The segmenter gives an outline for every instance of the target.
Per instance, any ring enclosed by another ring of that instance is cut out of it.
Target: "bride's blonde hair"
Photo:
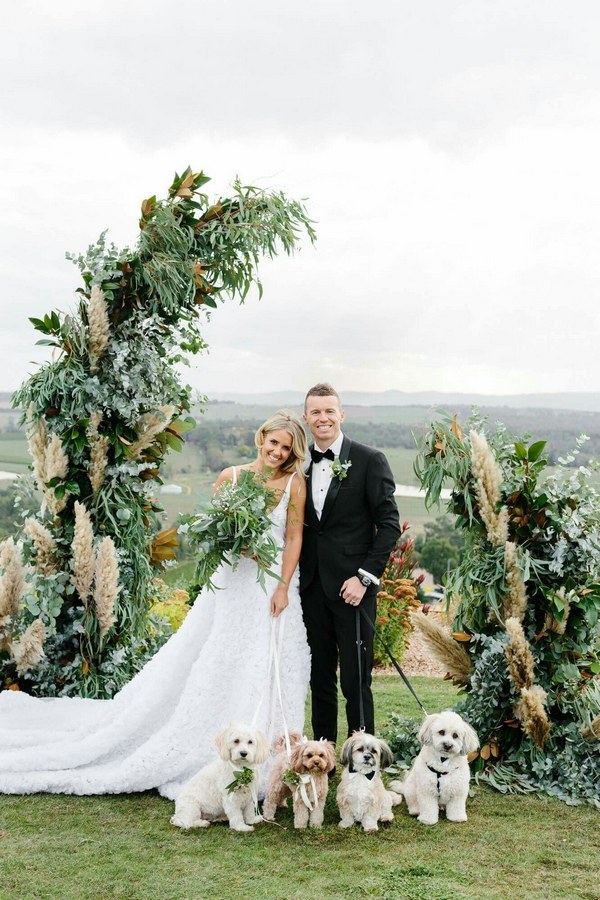
[[[290,433],[292,450],[288,459],[281,467],[282,473],[290,473],[295,472],[300,476],[305,477],[304,464],[307,454],[307,439],[303,425],[298,416],[291,412],[284,410],[279,410],[266,420],[258,429],[255,435],[255,444],[258,450],[262,449],[268,433],[279,430],[284,430]]]

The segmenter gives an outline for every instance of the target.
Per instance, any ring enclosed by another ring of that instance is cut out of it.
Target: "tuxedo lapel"
[[[341,486],[342,479],[334,477],[332,477],[328,491],[325,500],[320,521],[324,522],[331,510],[334,504]],[[343,463],[347,462],[349,456],[351,441],[347,436],[344,436],[339,456],[340,462]]]
[[[318,523],[318,519],[314,505],[312,491],[312,475],[313,465],[311,461],[307,474],[307,492],[305,512],[305,519],[307,524],[312,523]]]

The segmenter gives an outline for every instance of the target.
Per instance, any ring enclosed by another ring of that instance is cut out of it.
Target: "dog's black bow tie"
[[[324,458],[329,460],[334,461],[335,457],[334,453],[330,448],[323,452],[319,451],[312,446],[311,451],[311,458],[314,463],[320,463]]]

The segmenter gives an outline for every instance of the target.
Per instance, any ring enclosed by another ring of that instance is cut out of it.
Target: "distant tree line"
[[[570,411],[497,409],[480,410],[489,417],[491,423],[500,420],[505,424],[509,432],[519,438],[528,433],[534,438],[547,440],[547,449],[550,465],[555,464],[559,457],[566,457],[575,446],[577,438],[584,432],[589,438],[581,452],[572,465],[586,464],[591,458],[600,459],[600,413],[590,413]],[[225,464],[235,461],[232,456],[241,459],[252,458],[255,452],[254,443],[254,434],[260,423],[259,419],[236,420],[222,420],[213,422],[201,420],[197,428],[186,435],[186,441],[198,447],[203,451],[207,466],[212,471],[219,471]],[[415,448],[415,440],[427,427],[425,423],[407,424],[388,422],[354,422],[347,420],[344,424],[344,431],[351,439],[380,448]],[[467,419],[471,410],[461,407],[457,412],[459,421]]]

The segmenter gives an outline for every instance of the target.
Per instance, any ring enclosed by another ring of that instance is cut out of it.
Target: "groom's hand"
[[[366,591],[366,586],[363,585],[357,576],[354,576],[344,581],[340,590],[340,595],[347,604],[355,606],[359,605]]]

